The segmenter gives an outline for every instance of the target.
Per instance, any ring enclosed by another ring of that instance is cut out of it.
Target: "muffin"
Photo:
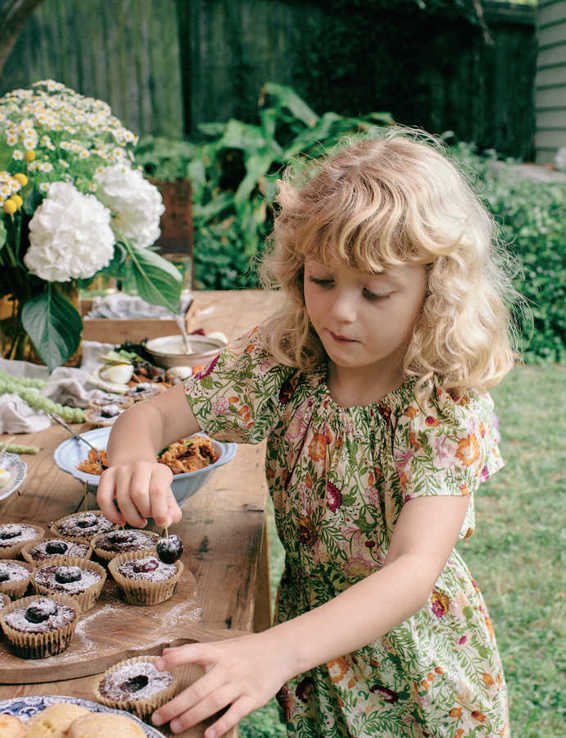
[[[30,563],[35,564],[49,559],[55,556],[72,556],[86,559],[90,559],[92,552],[91,546],[86,542],[68,540],[61,538],[48,538],[40,541],[26,544],[21,550],[21,554],[24,559]]]
[[[124,408],[115,403],[104,405],[105,406],[87,408],[84,412],[85,422],[86,422],[95,427],[106,427],[111,426],[120,415],[124,412]]]
[[[132,398],[137,402],[143,400],[148,399],[166,390],[166,388],[162,384],[150,382],[141,382],[131,386],[130,389],[126,392],[126,396]]]
[[[132,551],[149,550],[153,550],[159,538],[158,534],[153,532],[136,529],[119,529],[95,536],[91,541],[91,545],[95,555],[105,563],[119,554]]]
[[[12,599],[16,599],[24,596],[29,585],[33,570],[33,566],[27,563],[17,561],[3,558],[0,562],[0,592]]]
[[[37,566],[32,575],[32,584],[37,593],[49,596],[56,593],[67,595],[75,598],[78,602],[83,613],[92,607],[99,596],[106,580],[106,573],[103,567],[96,563],[83,558],[68,556],[58,556]]]
[[[26,735],[26,728],[22,722],[15,716],[4,714],[0,714],[0,734],[1,738],[24,738]]]
[[[133,405],[133,398],[120,395],[99,390],[94,390],[89,397],[89,407],[95,409],[107,406],[111,404],[116,405],[121,409],[124,410]]]
[[[54,535],[75,541],[89,542],[95,535],[107,532],[116,528],[117,526],[105,517],[101,510],[94,511],[85,511],[72,514],[59,519],[53,522],[50,527],[51,531]]]
[[[72,598],[59,594],[47,597],[35,595],[16,600],[0,611],[0,625],[14,653],[23,658],[43,658],[61,653],[68,647],[80,614],[80,605]]]
[[[114,713],[96,713],[92,712],[88,715],[74,719],[66,733],[66,738],[99,738],[105,735],[113,738],[119,736],[119,738],[147,738],[144,729],[127,716]]]
[[[44,530],[42,527],[28,523],[23,523],[10,522],[0,524],[0,559],[13,559],[17,557],[24,545],[43,538]]]
[[[118,555],[111,560],[108,567],[111,574],[121,590],[126,602],[137,605],[154,605],[169,599],[173,594],[184,567],[182,561],[177,561],[173,564],[168,564],[159,560],[155,554],[144,551],[136,551]]]
[[[158,671],[155,666],[156,656],[140,656],[121,661],[105,671],[95,688],[95,697],[97,701],[107,706],[129,711],[137,715],[140,719],[145,720],[159,707],[172,699],[176,691],[177,683],[172,673],[168,671]]]
[[[54,703],[37,713],[26,722],[26,729],[25,738],[64,738],[68,729],[74,720],[82,716],[90,714],[90,712],[87,708],[71,703]]]

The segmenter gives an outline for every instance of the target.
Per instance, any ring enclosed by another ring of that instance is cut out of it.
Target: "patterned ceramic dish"
[[[21,460],[18,455],[4,452],[0,452],[0,469],[3,469],[8,475],[7,480],[0,485],[0,500],[4,500],[17,490],[21,486],[27,475],[27,464]]]

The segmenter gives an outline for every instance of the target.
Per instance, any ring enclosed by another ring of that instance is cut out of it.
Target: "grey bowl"
[[[214,448],[219,458],[212,464],[199,470],[174,475],[171,486],[176,500],[180,506],[201,488],[217,468],[228,463],[234,458],[237,447],[235,443],[220,442],[212,439]],[[78,464],[87,459],[89,449],[87,445],[76,439],[70,438],[62,443],[55,449],[54,458],[56,465],[61,469],[80,481],[96,488],[99,482],[99,476],[83,472],[77,469]],[[80,434],[101,451],[106,448],[111,428],[103,427]]]

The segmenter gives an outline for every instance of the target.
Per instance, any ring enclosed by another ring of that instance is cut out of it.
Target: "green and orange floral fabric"
[[[266,474],[274,503],[277,529],[286,552],[286,564],[279,591],[277,620],[288,620],[322,604],[383,566],[398,516],[408,500],[425,495],[470,495],[470,503],[460,538],[470,536],[474,528],[473,495],[478,486],[501,467],[491,397],[470,392],[459,397],[437,388],[426,401],[417,399],[412,380],[374,404],[344,408],[335,403],[328,390],[326,366],[309,375],[277,363],[263,348],[260,329],[255,329],[230,345],[206,370],[186,381],[187,398],[202,429],[217,439],[256,444],[267,437]],[[453,738],[508,737],[507,694],[492,625],[482,594],[458,552],[454,549],[425,606],[406,621],[375,642],[296,677],[278,694],[290,737]]]

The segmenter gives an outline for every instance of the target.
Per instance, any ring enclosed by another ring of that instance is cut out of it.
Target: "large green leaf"
[[[222,138],[218,142],[218,147],[235,148],[239,148],[248,151],[265,147],[266,143],[259,126],[252,125],[233,119],[228,122]]]
[[[138,295],[151,304],[160,305],[165,307],[175,314],[179,311],[179,304],[182,287],[182,277],[180,271],[171,263],[149,249],[138,248],[129,243],[125,243],[131,258],[130,265],[134,276]]]
[[[73,355],[79,346],[82,332],[82,320],[80,315],[73,305],[60,294],[51,284],[47,284],[45,291],[27,301],[23,307],[21,315],[22,323],[40,357],[48,367],[50,372],[62,364]]]
[[[282,106],[287,107],[294,115],[297,118],[304,122],[307,126],[312,127],[316,124],[319,116],[296,94],[292,88],[272,82],[266,82],[262,89],[263,92],[276,98]]]
[[[7,232],[3,222],[1,220],[0,222],[0,250],[2,249],[6,241],[7,236]]]

